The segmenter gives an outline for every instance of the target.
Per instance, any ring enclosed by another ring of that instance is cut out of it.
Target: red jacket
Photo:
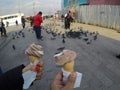
[[[34,16],[34,24],[32,25],[36,26],[40,26],[43,21],[42,18],[43,17],[39,14],[38,14]]]

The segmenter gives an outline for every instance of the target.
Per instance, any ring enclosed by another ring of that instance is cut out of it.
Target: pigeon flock
[[[20,31],[16,31],[12,33],[12,39],[15,40],[19,39],[20,38],[25,38],[26,37],[25,32],[25,30],[18,30]],[[16,45],[14,43],[12,46],[13,50],[16,50]],[[33,33],[34,33],[34,31],[30,29],[26,31]]]
[[[58,37],[56,36],[61,36],[62,38],[62,43],[66,43],[66,40],[64,39],[69,38],[80,39],[86,42],[86,44],[91,44],[93,40],[94,41],[97,40],[99,33],[97,32],[89,32],[88,30],[86,31],[81,28],[76,29],[78,30],[72,29],[68,31],[64,30],[64,33],[59,31],[58,29],[55,30],[50,27],[51,25],[55,25],[53,24],[47,24],[47,25],[43,26],[42,29],[42,30],[46,31],[47,34],[51,34],[52,35],[50,39],[53,40],[54,40]],[[45,26],[46,26],[48,27],[46,28]],[[56,25],[57,27],[57,24]],[[59,24],[58,25],[59,27]]]
[[[70,29],[69,31],[64,29],[64,31],[57,30],[59,29],[57,28],[56,30],[56,26],[59,26],[60,28],[61,25],[54,22],[50,23],[46,23],[43,27],[42,25],[42,30],[44,30],[47,34],[51,34],[50,40],[56,40],[57,38],[61,38],[61,41],[63,44],[66,43],[66,38],[72,39],[71,38],[75,39],[79,39],[83,41],[87,44],[89,45],[90,44],[94,41],[96,41],[98,38],[99,34],[96,30],[96,32],[89,32],[88,30],[84,30],[80,27],[77,28],[79,29]],[[17,31],[12,34],[12,39],[14,40],[20,38],[24,38],[26,37],[25,32],[27,30],[19,30],[21,31]],[[62,47],[58,49],[56,53],[57,53],[63,50],[64,49],[66,48],[64,47]],[[33,30],[29,28],[27,31],[33,33],[34,33],[34,30]],[[12,46],[13,50],[16,50],[16,47],[14,43]],[[120,55],[115,56],[118,58],[120,58]],[[56,37],[59,36],[61,37]]]

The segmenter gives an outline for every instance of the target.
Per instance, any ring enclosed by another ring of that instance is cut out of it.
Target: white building
[[[11,14],[0,16],[0,17],[3,21],[3,22],[5,25],[5,27],[8,22],[8,26],[16,25],[16,19],[18,22],[18,24],[21,24],[21,16],[25,16],[24,15],[23,13],[14,13],[16,14]]]

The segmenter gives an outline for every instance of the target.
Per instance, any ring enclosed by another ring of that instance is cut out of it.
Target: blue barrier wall
[[[79,4],[87,4],[87,0],[78,0]]]
[[[63,5],[64,3],[64,7],[66,7],[68,4],[68,0],[64,0]]]

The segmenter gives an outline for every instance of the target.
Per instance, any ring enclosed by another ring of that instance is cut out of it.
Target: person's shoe
[[[40,38],[43,38],[43,36],[40,36]]]
[[[43,36],[41,36],[40,39],[41,40],[43,41]]]
[[[43,38],[40,38],[41,41],[43,41]]]

